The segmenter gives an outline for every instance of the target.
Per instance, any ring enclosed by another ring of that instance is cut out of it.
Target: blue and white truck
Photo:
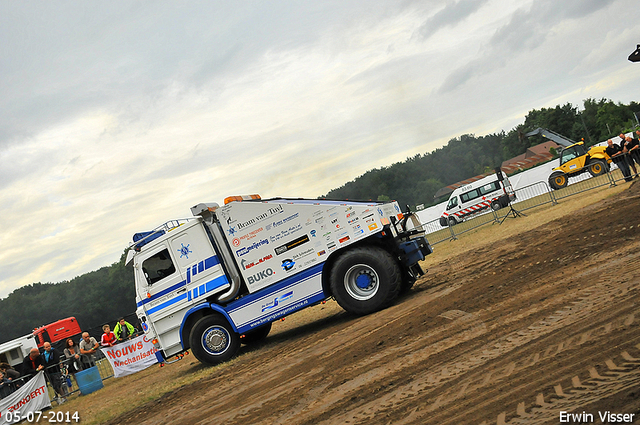
[[[347,311],[359,315],[371,313],[389,306],[401,292],[408,290],[423,272],[418,262],[433,251],[421,231],[407,229],[408,214],[402,214],[397,203],[293,199],[262,199],[257,195],[226,198],[224,207],[214,203],[199,204],[191,208],[193,218],[170,221],[151,231],[136,234],[127,254],[127,263],[132,262],[135,276],[137,313],[147,337],[154,341],[160,363],[190,349],[201,362],[213,364],[225,361],[234,356],[242,343],[249,344],[266,338],[273,321],[332,297]]]

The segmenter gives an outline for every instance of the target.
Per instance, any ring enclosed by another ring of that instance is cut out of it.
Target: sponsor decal
[[[248,277],[247,279],[247,283],[251,285],[263,280],[264,281],[276,273],[270,268],[267,269],[259,272],[255,274]]]
[[[310,232],[311,236],[315,238],[316,236],[316,230],[311,230]]]
[[[397,213],[398,212],[399,214],[400,210],[400,209],[398,205],[396,204],[394,204],[394,207]]]
[[[284,259],[286,260],[282,260],[282,264],[281,265],[284,271],[290,271],[295,265],[295,261],[294,261],[291,259]]]
[[[283,302],[293,298],[293,291],[289,291],[291,292],[286,293],[283,295],[277,297],[272,301],[266,304],[262,305],[262,312],[264,312],[278,306],[278,305],[283,303]]]
[[[349,218],[355,215],[355,212],[350,212],[352,213],[348,213],[346,216],[346,218]]]
[[[259,248],[261,246],[269,244],[269,241],[266,239],[259,241],[252,244],[246,247],[244,247],[236,251],[236,255],[239,257],[243,256],[255,249]]]
[[[334,242],[330,242],[327,244],[327,248],[331,251],[335,250],[336,248],[336,244]]]
[[[250,240],[257,237],[258,234],[264,230],[263,226],[258,228],[250,232],[237,237],[232,242],[235,247],[239,246],[242,241]],[[236,239],[237,241],[237,246],[236,243]]]
[[[235,246],[233,247],[238,247],[240,244],[240,239],[236,238],[235,237],[232,241],[232,244]]]
[[[287,229],[282,230],[281,232],[271,236],[269,238],[272,243],[277,241],[283,238],[285,238],[297,232],[302,229],[302,224],[297,224],[297,225],[290,227]]]
[[[381,223],[384,225],[388,225],[390,224],[389,220],[385,217],[384,216],[381,220]]]
[[[189,258],[188,255],[193,252],[189,249],[190,244],[185,245],[181,243],[181,248],[176,251],[180,252],[180,258],[185,257],[188,259]]]
[[[378,212],[381,217],[384,216],[383,210],[380,208],[377,209]]]
[[[311,248],[294,255],[293,258],[295,260],[299,260],[312,254],[315,252],[315,249]]]
[[[364,233],[364,231],[359,224],[354,226],[353,225],[354,237],[357,238],[363,235]]]
[[[339,243],[343,244],[343,243],[347,242],[350,238],[349,236],[345,236],[345,237],[339,239]]]
[[[317,255],[320,256],[321,256],[326,254],[326,251],[324,250],[317,252]]]
[[[368,227],[370,231],[373,231],[377,229],[378,227],[378,226],[375,222],[371,224]]]
[[[237,230],[241,230],[254,225],[273,216],[281,213],[284,211],[282,205],[278,205],[268,209],[265,213],[260,214],[253,218],[246,221],[237,223]]]
[[[299,217],[299,213],[296,213],[292,215],[283,219],[272,223],[273,228],[274,227],[277,227],[290,221],[295,219]]]
[[[316,218],[315,221],[316,224],[320,224],[324,223],[324,217],[318,217],[320,218]]]
[[[253,267],[269,260],[273,258],[273,254],[270,254],[264,257],[263,257],[258,260],[254,261],[248,261],[242,258],[241,265],[245,271]]]
[[[229,227],[229,229],[227,229],[228,235],[230,236],[234,236],[237,230],[236,231],[235,227]]]
[[[276,256],[282,254],[287,251],[307,242],[309,242],[310,238],[306,234],[302,236],[276,248],[275,249]]]
[[[360,219],[357,217],[352,218],[354,219],[349,219],[348,222],[348,224],[352,224],[358,221]]]

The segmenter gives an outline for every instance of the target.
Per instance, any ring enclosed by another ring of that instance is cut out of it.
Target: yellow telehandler
[[[559,166],[554,168],[548,180],[550,187],[555,190],[561,189],[567,186],[569,177],[574,177],[585,172],[589,172],[594,177],[608,172],[611,159],[605,151],[607,147],[601,146],[593,146],[587,150],[586,149],[583,142],[574,142],[569,139],[550,130],[539,128],[526,134],[525,137],[539,134],[565,147],[560,151]]]

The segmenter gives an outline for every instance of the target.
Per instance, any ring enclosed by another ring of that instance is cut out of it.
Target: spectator
[[[68,370],[70,374],[75,375],[75,373],[82,370],[82,366],[80,354],[80,347],[70,338],[66,340],[65,345],[64,354],[67,360],[68,364]]]
[[[88,332],[84,332],[82,335],[82,339],[79,344],[80,351],[83,370],[84,369],[95,366],[95,352],[99,349],[99,345],[95,338],[89,336]]]
[[[13,382],[13,378],[9,375],[8,371],[10,370],[16,373],[19,378],[19,373],[12,369],[3,369],[2,365],[6,365],[10,367],[7,363],[3,363],[0,367],[0,399],[4,398],[14,392],[17,388],[16,382]]]
[[[101,346],[106,347],[110,347],[116,344],[117,343],[117,339],[114,333],[110,331],[110,327],[108,324],[104,324],[102,328],[104,332],[101,339]]]
[[[118,323],[115,326],[113,331],[116,337],[118,342],[124,342],[124,341],[132,338],[137,330],[129,323],[122,317],[118,319]]]
[[[610,138],[607,142],[608,146],[605,151],[611,158],[614,163],[620,168],[624,177],[627,182],[632,180],[627,162],[624,158],[621,147],[613,143],[613,142]]]
[[[67,386],[63,384],[62,374],[60,367],[62,363],[58,352],[53,348],[49,342],[45,342],[43,345],[44,351],[41,356],[44,360],[45,372],[54,390],[59,397],[58,400],[58,404],[66,403]]]
[[[0,371],[4,373],[7,380],[14,381],[20,377],[20,373],[18,372],[14,369],[7,363],[0,363]]]
[[[25,357],[23,363],[23,367],[22,374],[26,377],[25,382],[29,380],[39,372],[44,369],[44,363],[39,351],[37,348],[32,348],[29,355]]]
[[[629,152],[629,161],[633,169],[635,174],[637,175],[636,169],[634,165],[633,166],[634,162],[640,165],[640,160],[639,141],[629,136],[626,136],[626,146]]]
[[[623,159],[626,161],[629,166],[633,171],[634,176],[638,174],[636,169],[634,165],[634,160],[631,156],[630,149],[631,151],[632,146],[630,143],[631,138],[625,136],[622,132],[619,136],[621,140],[620,145],[621,150],[624,155]]]

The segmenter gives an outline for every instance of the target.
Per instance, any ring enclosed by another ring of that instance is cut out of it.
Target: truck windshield
[[[150,285],[160,280],[173,274],[176,270],[167,248],[161,251],[143,261],[142,267],[149,286]]]

